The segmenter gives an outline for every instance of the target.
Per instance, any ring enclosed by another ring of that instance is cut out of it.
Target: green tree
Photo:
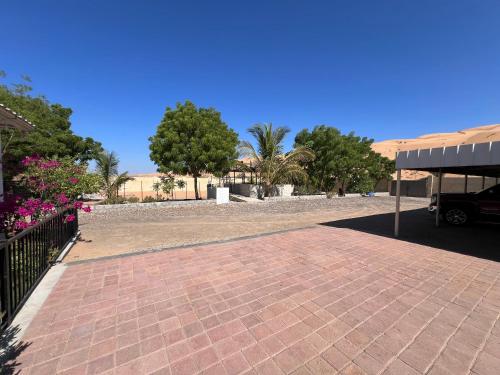
[[[242,141],[240,144],[240,154],[255,160],[257,170],[260,175],[264,190],[264,195],[267,197],[271,195],[273,186],[278,184],[302,182],[307,179],[307,174],[302,164],[314,158],[313,154],[306,145],[300,145],[288,153],[284,153],[283,141],[285,137],[290,131],[287,127],[278,127],[274,128],[270,122],[269,124],[257,124],[249,128],[248,132],[253,136],[257,143],[257,149],[249,141]]]
[[[222,121],[219,112],[212,108],[198,108],[192,103],[187,100],[184,104],[178,103],[175,109],[168,107],[155,135],[150,138],[150,158],[158,167],[158,171],[165,174],[172,173],[184,175],[188,174],[194,177],[195,193],[196,199],[200,199],[197,180],[203,173],[223,174],[228,172],[237,157],[236,147],[238,143],[238,135]]]
[[[169,196],[172,196],[173,191],[175,187],[175,179],[173,175],[169,174],[160,177],[161,184],[161,188],[163,192],[167,197],[167,201]]]
[[[315,159],[307,162],[305,166],[311,180],[317,188],[323,191],[331,192],[336,186],[341,187],[343,191],[366,192],[373,190],[377,182],[385,178],[389,179],[394,170],[394,162],[371,150],[372,139],[357,136],[352,132],[343,136],[338,129],[324,125],[320,125],[314,128],[312,132],[306,129],[298,133],[295,139],[295,144],[309,147],[315,153]]]
[[[133,177],[128,176],[128,172],[119,173],[118,170],[119,160],[114,152],[104,151],[98,155],[96,159],[96,171],[101,178],[102,190],[108,202],[111,202],[118,197],[119,188],[128,181],[133,180]]]
[[[315,158],[305,163],[305,167],[308,173],[310,182],[317,190],[329,192],[333,190],[337,182],[339,165],[339,156],[345,152],[343,138],[339,130],[335,128],[322,125],[317,127],[310,133],[306,128],[296,135],[295,142],[295,146],[306,146],[314,152]]]
[[[156,193],[156,199],[158,202],[159,198],[159,193],[162,187],[162,186],[161,182],[154,182],[152,186],[153,191],[157,192]]]
[[[23,157],[36,154],[46,158],[57,158],[70,157],[78,161],[83,162],[93,159],[102,151],[101,143],[94,141],[91,137],[84,138],[73,133],[70,118],[73,110],[56,103],[51,103],[45,96],[31,96],[31,80],[27,77],[23,77],[24,82],[11,85],[0,84],[0,102],[36,125],[33,131],[22,135],[15,131],[7,130],[1,133],[3,143],[7,145],[4,151],[4,165],[7,173],[11,175],[16,173],[19,162]],[[5,74],[0,74],[0,78],[4,78]]]

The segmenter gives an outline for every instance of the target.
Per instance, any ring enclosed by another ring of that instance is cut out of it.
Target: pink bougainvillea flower
[[[17,213],[21,216],[26,217],[30,216],[34,214],[34,211],[35,210],[24,207],[20,207],[17,209]]]
[[[34,155],[30,156],[26,156],[21,162],[24,166],[28,166],[37,163],[39,160],[40,162],[41,157],[38,155]]]
[[[28,208],[31,209],[35,210],[40,207],[41,203],[41,199],[37,198],[37,199],[30,198],[28,199],[27,199],[24,205]]]
[[[75,201],[74,204],[74,208],[77,209],[82,209],[83,205],[83,202],[79,201]]]
[[[41,204],[41,208],[44,212],[48,212],[53,210],[54,208],[54,204],[50,202],[45,202]]]
[[[75,215],[71,214],[70,214],[66,216],[64,220],[65,223],[71,222],[75,220],[76,219]]]
[[[29,224],[25,221],[19,220],[15,222],[15,229],[19,230],[23,230],[29,227]]]
[[[48,169],[57,168],[62,165],[61,164],[59,161],[55,160],[50,160],[40,163],[40,168],[45,170]]]
[[[65,194],[63,193],[61,193],[57,198],[58,203],[62,205],[68,204],[69,200]]]
[[[92,211],[92,210],[91,206],[86,206],[82,208],[84,212],[89,213]]]
[[[79,181],[79,179],[75,177],[71,177],[68,179],[71,184],[76,185]]]

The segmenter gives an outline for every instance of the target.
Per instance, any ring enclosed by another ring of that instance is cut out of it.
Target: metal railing
[[[70,208],[40,222],[34,226],[27,229],[0,244],[0,330],[9,325],[14,317],[28,298],[37,285],[65,247],[78,232],[78,214],[76,209]],[[68,215],[75,215],[75,220],[67,222],[64,218]]]

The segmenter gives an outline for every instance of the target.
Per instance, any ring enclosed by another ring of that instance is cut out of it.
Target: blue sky
[[[386,1],[171,1],[159,0],[137,1],[81,1],[5,0],[2,5],[2,47],[0,69],[7,71],[9,81],[17,81],[21,73],[31,76],[36,91],[73,109],[72,121],[75,132],[101,141],[107,149],[117,151],[121,160],[121,169],[133,172],[150,172],[156,169],[149,159],[148,137],[153,135],[166,107],[188,98],[200,106],[213,106],[221,112],[224,120],[244,138],[246,129],[255,122],[268,122],[289,126],[292,130],[287,146],[292,145],[294,133],[318,124],[327,124],[378,140],[417,136],[425,133],[452,131],[473,126],[500,122],[500,0]]]

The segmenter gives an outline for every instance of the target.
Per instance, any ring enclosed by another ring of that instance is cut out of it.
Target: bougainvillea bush
[[[91,212],[91,207],[82,203],[81,199],[84,193],[94,193],[98,191],[101,185],[100,178],[94,174],[87,173],[87,166],[83,164],[77,164],[71,158],[55,159],[47,159],[36,156],[29,156],[22,160],[23,171],[16,180],[16,192],[7,192],[4,203],[0,205],[0,224],[1,228],[7,235],[11,235],[37,224],[41,220],[49,216],[65,210],[70,207],[87,212]],[[65,213],[64,222],[70,222],[75,220],[75,215]]]

